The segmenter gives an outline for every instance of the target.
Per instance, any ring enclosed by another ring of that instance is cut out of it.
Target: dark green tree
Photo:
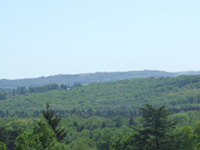
[[[103,121],[101,128],[102,129],[106,127],[106,123],[107,122]]]
[[[6,97],[5,93],[1,92],[0,93],[0,100],[5,100],[6,98]]]
[[[135,149],[140,150],[176,150],[179,148],[181,141],[179,137],[180,137],[178,133],[173,133],[173,129],[177,126],[177,121],[170,121],[168,118],[170,114],[168,110],[165,105],[162,106],[158,108],[154,108],[152,105],[146,104],[146,108],[140,108],[142,115],[142,120],[141,118],[142,124],[142,128],[140,129],[133,127],[132,128],[136,130],[138,134],[135,134]]]
[[[132,117],[129,121],[129,125],[132,126],[130,125],[135,125],[135,123]]]
[[[0,142],[1,142],[5,143],[8,149],[14,150],[16,146],[14,145],[16,144],[14,144],[16,140],[15,140],[18,135],[20,134],[20,130],[7,130],[3,127],[1,128],[0,129]]]
[[[50,107],[49,103],[47,101],[46,106],[46,110],[43,110],[43,116],[47,121],[47,122],[52,128],[56,135],[58,141],[59,141],[63,140],[66,135],[67,135],[67,132],[64,127],[63,129],[60,125],[61,117],[58,117]]]
[[[85,126],[83,124],[80,128],[80,133],[84,128],[85,130]]]

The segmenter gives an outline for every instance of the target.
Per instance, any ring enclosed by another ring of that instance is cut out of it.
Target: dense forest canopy
[[[165,104],[174,112],[178,112],[182,110],[198,110],[200,101],[200,76],[196,75],[197,76],[181,76],[172,78],[168,77],[135,79],[131,79],[100,83],[92,83],[86,86],[83,86],[79,83],[74,83],[74,86],[61,85],[55,84],[51,84],[39,87],[19,87],[11,91],[1,92],[1,103],[0,110],[5,112],[6,111],[12,112],[15,111],[22,111],[26,112],[33,111],[41,111],[45,106],[47,99],[51,104],[54,110],[63,111],[68,111],[76,113],[79,111],[86,111],[90,110],[91,114],[96,113],[100,115],[104,112],[112,114],[112,113],[117,114],[117,111],[129,111],[134,114],[138,114],[137,110],[140,106],[141,108],[145,103],[149,103],[158,106]]]
[[[199,131],[200,127],[200,115],[199,111],[200,105],[200,75],[192,75],[190,76],[167,77],[151,78],[139,78],[105,82],[101,83],[91,83],[88,85],[83,85],[80,83],[74,83],[70,85],[54,83],[36,87],[28,87],[24,86],[13,89],[1,89],[0,110],[0,147],[5,148],[15,149],[15,144],[16,138],[18,143],[17,148],[27,149],[21,145],[25,141],[33,144],[29,147],[39,146],[38,149],[42,149],[49,146],[55,149],[65,147],[65,149],[78,150],[80,149],[85,150],[89,149],[94,150],[98,149],[103,150],[107,149],[118,150],[141,149],[142,144],[139,140],[145,138],[141,133],[149,131],[149,128],[145,129],[144,122],[141,118],[145,118],[143,110],[149,109],[156,114],[160,114],[158,109],[165,114],[164,118],[169,120],[173,128],[169,133],[166,127],[166,133],[161,133],[167,137],[170,132],[170,138],[163,138],[160,143],[171,140],[176,135],[176,139],[178,143],[174,143],[173,147],[182,150],[197,150],[200,137]],[[41,129],[48,133],[53,145],[47,141],[41,141],[45,135],[42,133]],[[54,117],[52,119],[56,118],[55,130],[48,122],[49,115]],[[147,139],[147,141],[142,149],[148,150],[155,146]],[[63,135],[64,145],[59,139],[57,133]],[[51,108],[46,108],[47,101]],[[178,121],[178,125],[172,123]],[[190,147],[185,143],[191,143]],[[47,111],[43,111],[45,107]],[[161,146],[157,146],[159,150]],[[43,120],[40,119],[43,115]],[[58,132],[63,131],[63,134]],[[150,130],[153,131],[154,127]],[[35,144],[41,142],[41,144]]]

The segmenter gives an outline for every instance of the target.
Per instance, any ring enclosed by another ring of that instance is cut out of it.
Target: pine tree
[[[138,129],[134,127],[131,127],[137,131],[137,134],[135,134],[135,141],[136,139],[135,149],[140,150],[174,150],[178,149],[181,140],[179,140],[179,134],[175,134],[174,135],[173,130],[176,126],[177,122],[171,121],[167,118],[170,114],[165,105],[162,106],[158,108],[155,108],[151,105],[146,104],[146,108],[140,108],[140,109],[142,113],[142,120],[141,120],[143,124],[141,129]]]
[[[129,126],[136,124],[135,123],[132,117],[129,121]]]
[[[105,120],[102,124],[101,129],[105,128],[106,127],[106,123]]]
[[[43,116],[46,120],[47,122],[52,128],[56,135],[58,141],[59,141],[63,140],[66,135],[67,135],[67,130],[66,132],[64,128],[61,128],[61,126],[59,126],[61,119],[61,117],[58,117],[50,107],[49,103],[47,101],[46,106],[46,110],[47,111],[43,110]]]

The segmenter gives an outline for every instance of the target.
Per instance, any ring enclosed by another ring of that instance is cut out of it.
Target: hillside
[[[40,120],[42,116],[42,110],[45,110],[46,102],[48,101],[55,114],[62,118],[60,125],[69,131],[64,140],[73,142],[69,145],[74,149],[85,143],[85,150],[92,148],[94,150],[98,149],[101,144],[106,142],[111,139],[109,146],[111,146],[117,140],[119,140],[119,137],[126,141],[129,141],[130,135],[134,133],[130,126],[140,128],[143,122],[140,119],[142,115],[138,107],[143,107],[144,109],[146,103],[152,105],[157,108],[165,103],[171,114],[168,118],[173,121],[179,121],[179,123],[174,131],[178,133],[179,131],[186,130],[184,137],[192,136],[196,137],[195,129],[199,129],[199,124],[200,116],[199,112],[200,108],[200,76],[198,75],[187,76],[169,77],[130,79],[97,83],[93,83],[83,86],[79,85],[72,88],[65,88],[61,85],[55,84],[50,84],[38,87],[25,89],[25,93],[21,93],[20,90],[25,88],[19,88],[9,91],[1,92],[6,95],[6,99],[0,101],[0,125],[2,133],[6,130],[12,133],[23,128],[28,131],[32,131],[36,120]],[[4,141],[8,146],[14,145],[15,141]],[[7,139],[11,139],[10,134],[6,134]],[[17,92],[13,95],[13,91],[17,91],[19,89],[19,93]],[[0,137],[5,137],[4,134],[0,134]],[[85,142],[89,140],[89,144]]]
[[[71,85],[75,82],[77,83],[81,83],[86,85],[92,83],[96,83],[110,81],[114,81],[126,79],[138,78],[142,78],[155,77],[155,78],[162,77],[174,77],[180,75],[193,75],[200,74],[200,72],[196,71],[186,72],[178,72],[174,73],[161,71],[155,71],[145,70],[143,71],[139,71],[119,72],[105,72],[89,73],[85,74],[65,75],[59,75],[44,77],[25,79],[20,79],[12,80],[4,79],[0,80],[0,88],[14,88],[22,86],[31,87],[43,86],[44,85],[53,83]]]
[[[92,83],[88,85],[75,88],[71,90],[51,90],[47,92],[39,93],[31,93],[23,95],[16,95],[13,97],[8,95],[6,100],[0,101],[0,110],[12,112],[17,111],[22,111],[26,112],[39,111],[43,110],[47,101],[49,101],[54,110],[62,111],[67,112],[87,111],[92,109],[92,113],[98,111],[104,113],[110,111],[114,111],[115,113],[123,111],[136,111],[140,107],[144,106],[145,103],[152,104],[157,107],[158,106],[165,104],[174,112],[178,112],[182,110],[186,111],[199,109],[200,105],[200,76],[181,76],[172,78],[168,77],[136,79],[130,79],[110,82],[98,83]]]

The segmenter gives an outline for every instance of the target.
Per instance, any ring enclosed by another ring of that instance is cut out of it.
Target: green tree
[[[122,149],[122,144],[121,140],[123,139],[120,138],[116,140],[112,143],[111,148],[111,150],[122,150],[123,148]]]
[[[6,150],[7,149],[6,144],[0,141],[0,150]]]
[[[97,142],[97,146],[99,150],[110,150],[111,148],[112,143],[117,139],[122,137],[121,133],[120,132],[117,128],[111,128],[105,127],[105,128],[101,130],[100,128],[101,135],[99,134],[98,136],[100,137]],[[94,133],[94,138],[95,140],[95,136],[96,136]]]
[[[123,117],[119,115],[117,116],[112,119],[112,122],[116,124],[115,126],[117,127],[121,127],[123,123]]]
[[[174,121],[178,120],[179,124],[183,125],[182,126],[187,124],[190,119],[186,113],[177,113],[173,115],[172,115],[171,119]]]
[[[182,145],[181,145],[183,150],[190,150],[194,149],[194,145],[196,144],[194,144],[196,141],[194,138],[193,132],[191,127],[187,126],[186,126],[182,129],[182,133],[181,137],[183,141]]]
[[[122,138],[120,138],[116,140],[112,143],[111,150],[132,150],[134,149],[133,146],[135,142],[135,133],[130,133],[126,135]]]
[[[141,120],[143,124],[141,129],[138,129],[134,127],[131,128],[135,129],[138,133],[139,134],[135,134],[135,139],[136,143],[135,145],[135,149],[142,150],[173,150],[178,149],[180,145],[179,134],[174,134],[173,131],[177,124],[177,121],[170,121],[168,118],[170,114],[168,110],[165,105],[162,106],[158,108],[154,108],[152,105],[146,104],[146,108],[140,108],[140,109],[142,113],[142,118]]]
[[[96,150],[96,144],[92,139],[86,138],[82,138],[84,139],[77,140],[72,143],[71,143],[70,147],[71,145],[71,149],[76,150]]]
[[[62,150],[67,148],[65,144],[57,142],[57,140],[56,135],[52,129],[48,124],[46,121],[39,120],[41,121],[37,122],[32,132],[29,132],[25,130],[22,130],[21,134],[16,138],[16,149],[19,150]]]
[[[193,142],[195,145],[195,149],[200,149],[200,121],[198,121],[195,123],[195,127],[193,135]]]
[[[97,144],[100,150],[109,150],[111,145],[112,145],[113,140],[114,142],[114,138],[112,134],[113,133],[106,133],[98,140]]]
[[[136,124],[135,123],[135,122],[132,117],[129,121],[129,126]]]
[[[6,98],[6,97],[5,93],[1,92],[0,93],[0,100],[5,100]]]
[[[47,122],[52,128],[56,135],[58,141],[59,141],[63,140],[66,135],[67,135],[67,131],[65,131],[65,128],[60,127],[62,126],[59,126],[61,119],[61,117],[58,117],[50,107],[49,103],[47,101],[46,106],[46,110],[47,111],[43,110],[43,116],[47,121]]]
[[[14,144],[16,140],[15,140],[18,135],[20,134],[20,130],[8,130],[3,127],[1,128],[0,129],[0,141],[6,144],[6,147],[9,149],[15,149],[15,144]]]

